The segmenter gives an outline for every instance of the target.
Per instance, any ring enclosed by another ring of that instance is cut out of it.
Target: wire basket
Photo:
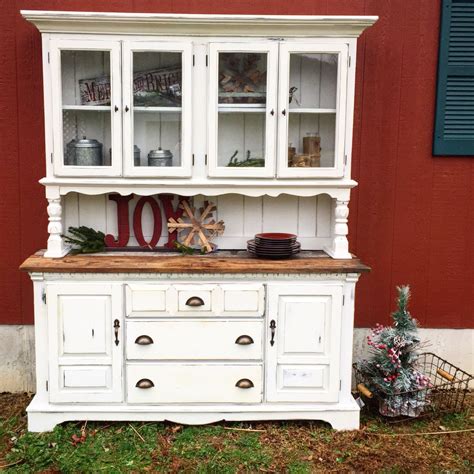
[[[428,386],[415,390],[393,394],[389,394],[379,387],[373,391],[368,388],[372,385],[367,378],[359,369],[355,362],[353,365],[358,393],[362,395],[368,406],[376,405],[380,414],[389,417],[414,417],[427,416],[431,414],[461,411],[464,405],[466,394],[469,389],[469,383],[474,377],[445,360],[432,353],[427,352],[420,355],[417,361],[417,369],[428,378],[430,382]],[[394,403],[394,396],[397,398]]]

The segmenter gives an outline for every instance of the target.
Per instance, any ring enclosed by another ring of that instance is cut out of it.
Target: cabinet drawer
[[[216,314],[217,299],[216,294],[217,285],[175,285],[174,288],[176,289],[178,297],[178,303],[177,314],[183,313],[190,314],[212,315]]]
[[[264,312],[264,286],[261,284],[227,284],[225,285],[220,285],[222,296],[223,307],[222,310],[223,315],[230,316],[261,316]]]
[[[159,359],[163,360],[190,359],[230,359],[257,360],[262,358],[262,336],[263,326],[261,321],[251,321],[247,322],[231,321],[201,320],[197,321],[176,320],[172,321],[127,321],[127,359]]]
[[[260,403],[262,399],[262,368],[261,364],[249,365],[194,364],[128,364],[127,369],[127,394],[129,403]],[[141,385],[149,388],[140,388],[136,385]]]
[[[170,285],[152,284],[125,284],[126,308],[126,316],[131,317],[162,316],[168,316],[173,310],[175,306],[174,302],[176,297],[175,292]]]

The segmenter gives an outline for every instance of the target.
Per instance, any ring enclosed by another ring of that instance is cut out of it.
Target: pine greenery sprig
[[[409,332],[417,331],[418,327],[417,322],[410,314],[407,308],[410,298],[410,288],[407,284],[406,286],[397,287],[398,294],[397,301],[397,310],[391,314],[393,319],[395,327],[400,331],[404,331]]]
[[[81,226],[79,227],[69,227],[68,232],[73,236],[62,236],[65,238],[65,242],[73,245],[74,247],[71,252],[72,254],[85,253],[95,253],[105,251],[105,235],[104,233],[85,226]]]

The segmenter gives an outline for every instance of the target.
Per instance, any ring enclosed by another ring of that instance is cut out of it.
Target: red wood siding
[[[284,0],[226,0],[174,0],[110,0],[100,4],[109,11],[268,14],[353,14],[380,15],[380,21],[362,36],[358,49],[355,124],[353,150],[353,176],[359,183],[350,205],[350,233],[351,249],[374,269],[371,274],[363,276],[358,286],[356,316],[357,326],[365,326],[386,322],[392,309],[396,284],[411,283],[414,295],[412,311],[425,327],[474,327],[474,263],[473,259],[474,207],[474,158],[433,158],[431,154],[440,9],[439,0],[302,0],[295,2]],[[36,1],[3,1],[0,20],[0,145],[2,156],[0,171],[0,188],[4,196],[0,201],[1,236],[0,247],[0,324],[31,323],[33,318],[32,291],[28,277],[19,273],[16,269],[23,259],[45,244],[47,219],[43,188],[37,182],[44,172],[41,63],[40,34],[19,15],[19,9],[92,10],[99,8],[99,2],[88,0],[62,2],[54,0]]]

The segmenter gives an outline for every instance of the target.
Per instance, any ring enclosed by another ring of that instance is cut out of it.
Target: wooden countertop
[[[284,260],[273,260],[252,258],[245,250],[233,251],[219,251],[213,254],[203,255],[183,256],[174,252],[110,252],[94,254],[70,255],[58,259],[44,258],[44,249],[26,259],[20,267],[20,270],[31,272],[62,273],[220,273],[234,274],[239,273],[289,273],[293,274],[302,273],[357,273],[370,271],[369,267],[360,262],[357,258],[340,260],[332,259],[324,251],[303,251],[293,258]]]

